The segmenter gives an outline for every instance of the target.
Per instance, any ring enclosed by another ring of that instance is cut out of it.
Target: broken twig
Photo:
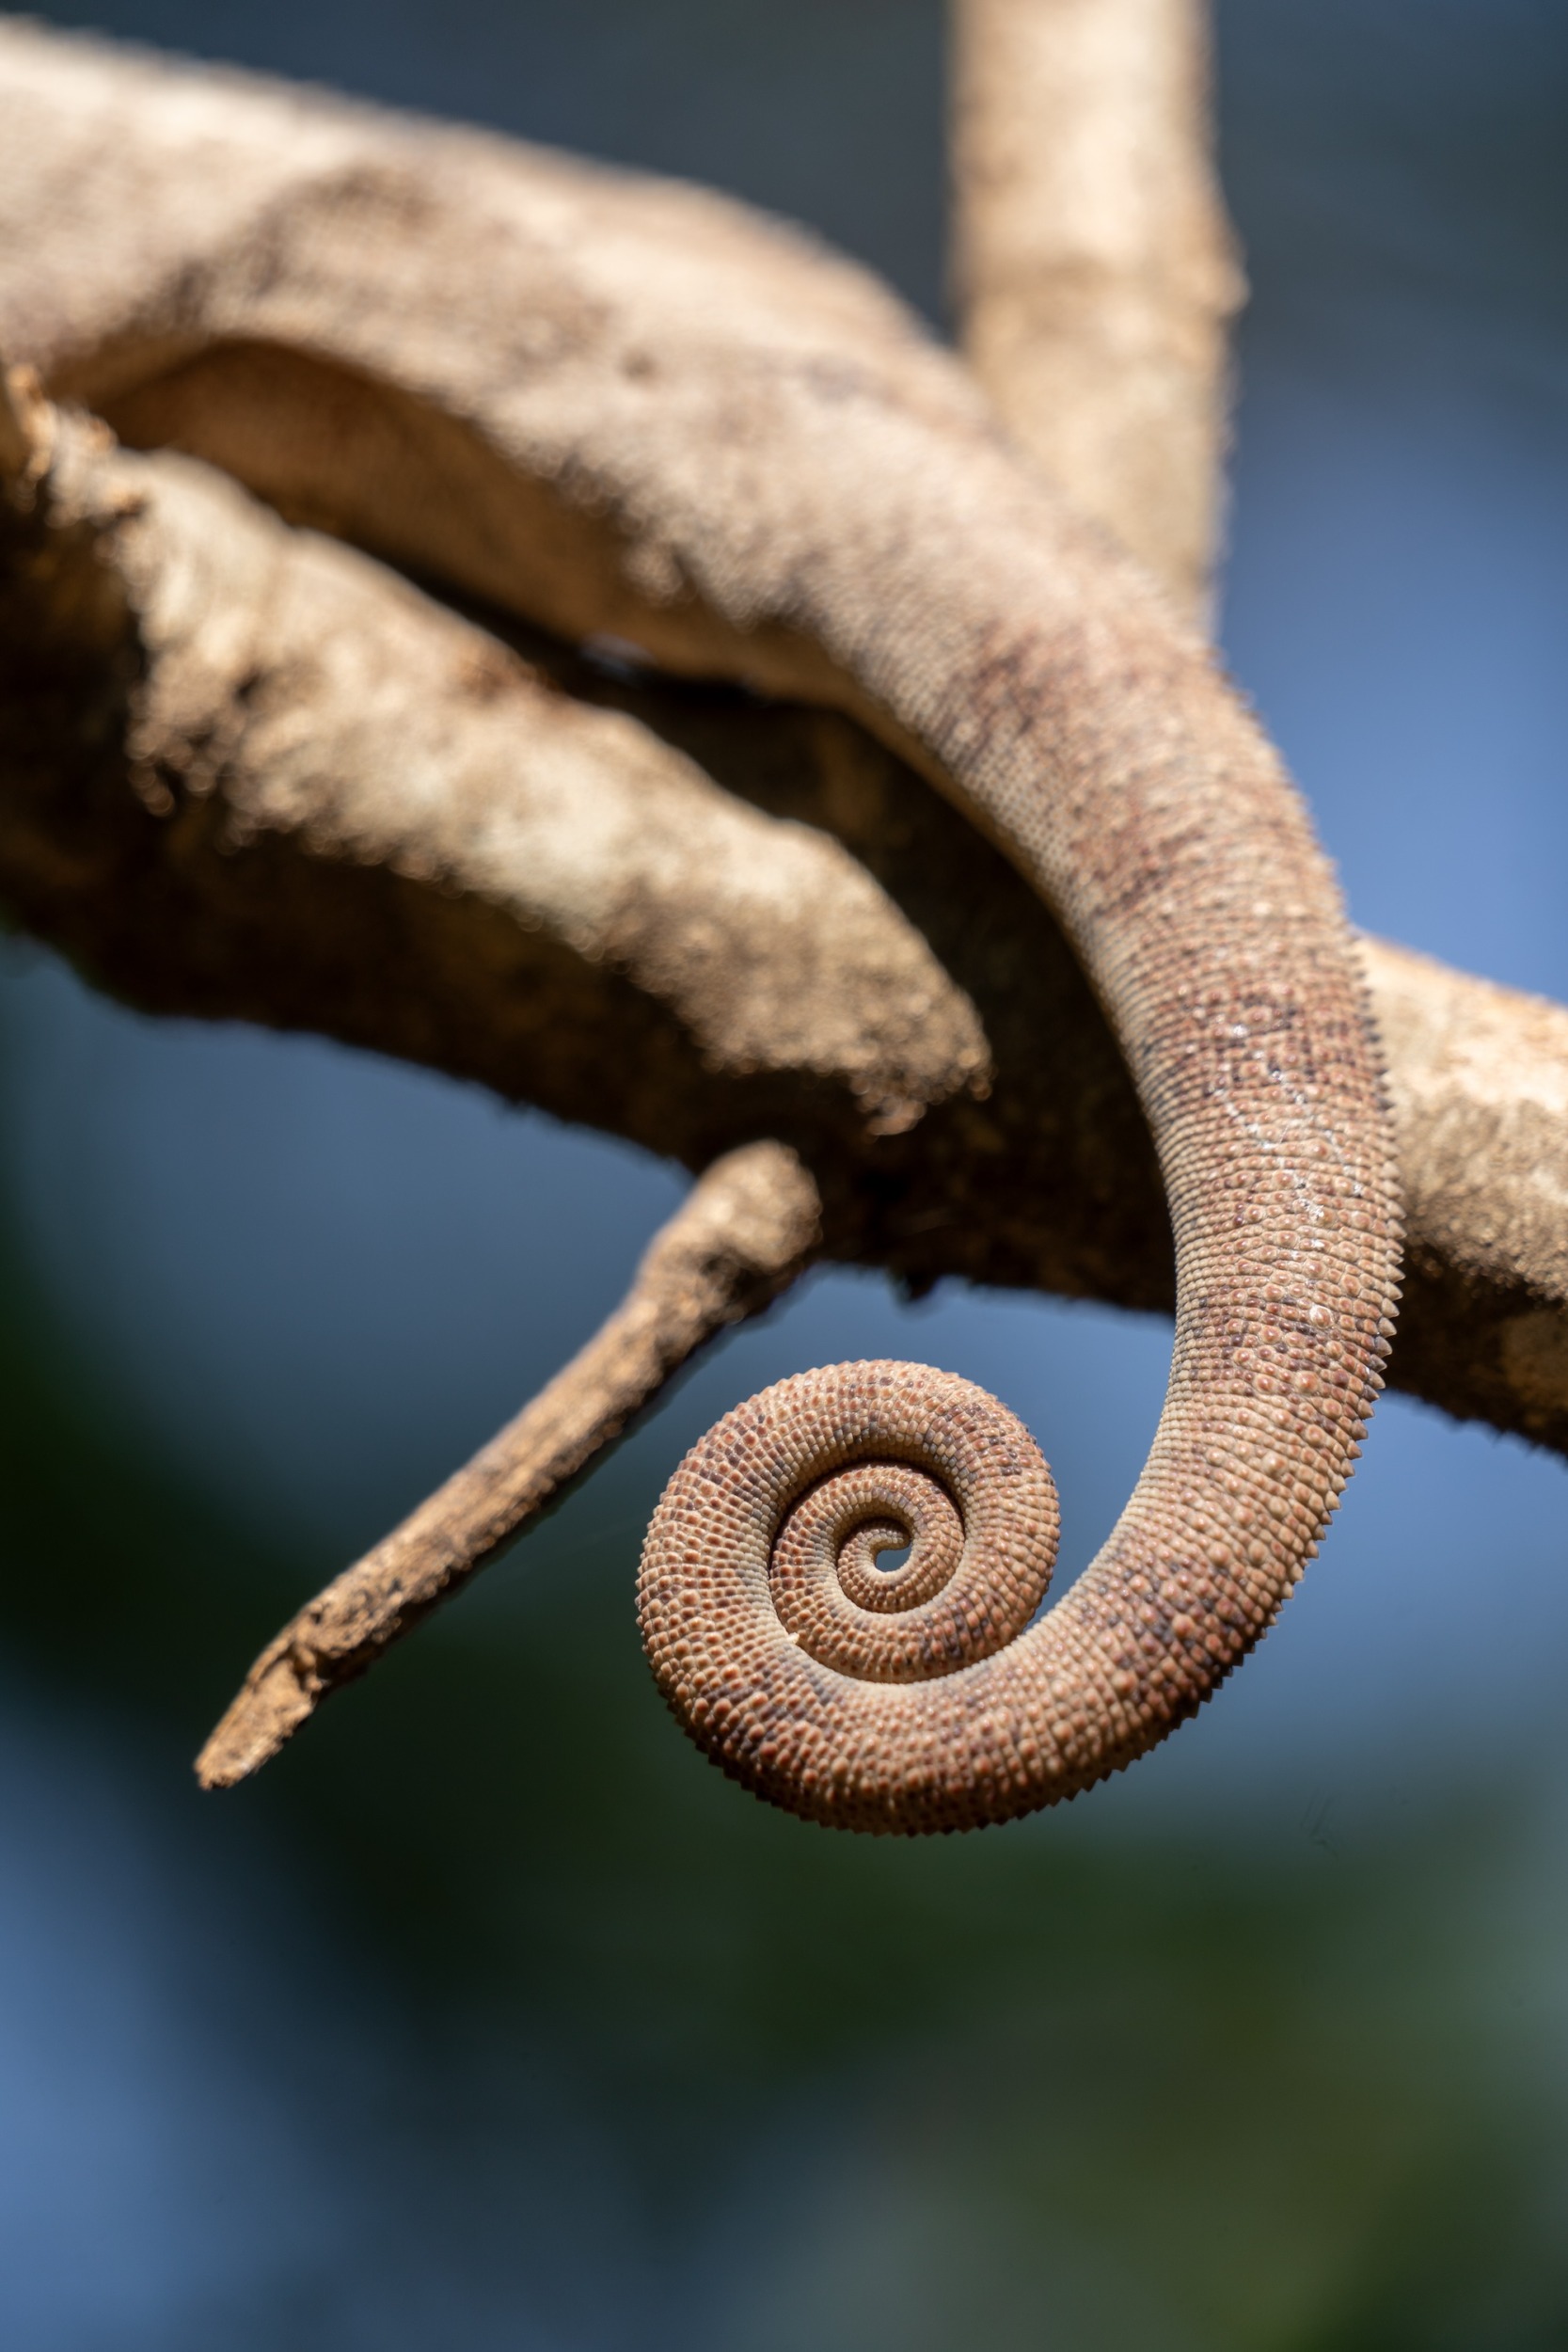
[[[793,1152],[762,1141],[716,1162],[650,1245],[625,1300],[581,1350],[503,1430],[384,1540],[317,1596],[263,1650],[198,1760],[198,1775],[206,1788],[231,1787],[271,1757],[331,1692],[352,1678],[566,1492],[717,1332],[768,1306],[810,1263],[819,1243],[819,1202],[810,1176]]]

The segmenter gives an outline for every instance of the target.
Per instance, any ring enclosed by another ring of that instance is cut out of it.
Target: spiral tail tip
[[[639,1582],[644,1645],[662,1692],[680,1721],[715,1763],[768,1799],[814,1820],[878,1831],[954,1828],[996,1816],[994,1728],[974,1719],[987,1701],[974,1674],[1022,1638],[1048,1589],[1060,1527],[1054,1482],[1029,1432],[991,1395],[956,1375],[921,1365],[876,1361],[825,1367],[783,1382],[736,1407],[698,1442],[673,1474],[650,1525]],[[877,1564],[886,1551],[908,1547],[908,1559],[891,1573]]]

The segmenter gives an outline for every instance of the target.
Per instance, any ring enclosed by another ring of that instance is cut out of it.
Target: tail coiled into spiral
[[[135,437],[217,458],[278,504],[575,641],[610,633],[671,670],[846,709],[937,783],[1011,860],[1078,953],[1131,1070],[1163,1170],[1176,1250],[1177,1322],[1170,1391],[1146,1470],[1098,1560],[1036,1624],[1045,1474],[1008,1416],[985,1422],[974,1391],[919,1368],[839,1367],[740,1407],[683,1464],[657,1518],[642,1570],[643,1628],[662,1687],[713,1756],[770,1798],[827,1822],[912,1831],[996,1821],[1091,1785],[1189,1716],[1274,1619],[1335,1507],[1379,1387],[1399,1291],[1400,1196],[1379,1056],[1336,884],[1276,756],[1211,656],[1136,568],[1020,468],[968,383],[879,292],[709,199],[232,87],[216,127],[183,80],[8,30],[0,199],[29,267],[0,281],[0,337]],[[918,1538],[910,1567],[882,1582],[877,1553],[902,1529]],[[681,1134],[727,1131],[733,1108]],[[877,1149],[858,1107],[853,1150]]]
[[[1256,1426],[1212,1466],[1227,1507],[1212,1514],[1210,1536],[1175,1550],[1162,1541],[1161,1476],[1151,1465],[1101,1553],[1059,1603],[1041,1615],[1060,1535],[1055,1484],[1030,1434],[996,1398],[956,1375],[914,1363],[872,1361],[830,1366],[781,1382],[730,1411],[683,1459],[661,1498],[642,1549],[638,1605],[645,1650],[671,1709],[713,1761],[762,1797],[823,1824],[879,1833],[955,1831],[1009,1820],[1082,1790],[1138,1756],[1196,1709],[1267,1627],[1316,1546],[1307,1534],[1322,1508],[1286,1454],[1259,1447]],[[1274,1344],[1290,1359],[1289,1310],[1276,1296]],[[1322,1347],[1325,1309],[1313,1304],[1299,1318]],[[884,1573],[877,1556],[908,1546],[907,1562]],[[1356,1399],[1368,1410],[1382,1381],[1374,1372]],[[1322,1422],[1322,1450],[1334,1449],[1334,1406]]]
[[[871,1831],[954,1829],[1031,1809],[1064,1764],[1045,1723],[1023,1724],[994,1703],[1001,1663],[1026,1633],[1049,1584],[1060,1531],[1055,1484],[1031,1436],[1005,1406],[965,1379],[924,1366],[874,1360],[839,1365],[787,1379],[733,1410],[689,1453],[670,1483],[648,1532],[640,1581],[640,1619],[654,1671],[672,1708],[716,1763],[766,1797],[822,1821]],[[908,1562],[888,1573],[875,1565],[879,1552],[908,1546]]]

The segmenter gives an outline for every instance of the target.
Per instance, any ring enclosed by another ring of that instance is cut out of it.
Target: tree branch
[[[309,1028],[442,1069],[701,1167],[759,1133],[784,1136],[811,1167],[822,1195],[826,1255],[890,1269],[917,1291],[948,1276],[1169,1309],[1170,1232],[1148,1135],[1104,1021],[1056,927],[1004,860],[895,757],[838,715],[599,672],[541,638],[517,653],[355,552],[287,530],[220,477],[179,458],[135,456],[68,419],[40,430],[54,457],[19,511],[0,508],[0,893],[26,927],[67,951],[93,981],[149,1009]],[[1389,1051],[1412,1263],[1390,1379],[1435,1403],[1568,1450],[1568,1271],[1560,1200],[1568,1189],[1568,1012],[1369,941],[1366,967]],[[622,706],[611,713],[556,691],[544,662],[573,689]]]
[[[1208,8],[1202,0],[955,0],[954,238],[967,355],[1021,445],[1193,609],[1204,601],[1221,510],[1228,370],[1226,324],[1245,292],[1211,160]],[[1410,1270],[1393,1379],[1450,1409],[1563,1445],[1568,1390],[1568,1012],[1447,969],[1432,960],[1367,938],[1361,945],[1387,1058],[1399,1136]]]
[[[966,354],[999,412],[1038,466],[1164,581],[1185,611],[1203,612],[1218,533],[1227,421],[1227,326],[1245,288],[1209,154],[1207,11],[1203,0],[954,0],[954,271]]]
[[[198,1775],[205,1788],[230,1787],[269,1760],[329,1692],[366,1670],[384,1650],[565,1494],[709,1338],[771,1302],[810,1263],[819,1240],[820,1207],[813,1183],[794,1154],[775,1144],[758,1143],[727,1155],[707,1171],[647,1249],[629,1294],[592,1340],[499,1435],[384,1540],[306,1606],[261,1654],[198,1760]]]
[[[1170,1298],[1169,1230],[1147,1130],[1104,1023],[1053,923],[1011,870],[895,755],[840,715],[609,674],[494,615],[487,634],[347,551],[285,531],[197,466],[127,456],[69,428],[6,526],[4,780],[0,885],[26,922],[138,1003],[319,1028],[455,1071],[702,1164],[745,1136],[788,1136],[819,1184],[823,1249],[893,1268],[917,1288],[951,1273],[1162,1306]],[[519,602],[515,535],[501,562],[481,521],[497,479],[420,414],[419,289],[403,307],[408,383],[359,381],[299,349],[224,341],[223,326],[278,328],[254,287],[193,280],[180,241],[205,237],[182,201],[152,201],[137,230],[141,293],[128,302],[111,189],[59,252],[19,231],[17,274],[0,294],[33,347],[142,438],[182,437],[222,455],[290,509],[388,543],[376,468],[403,463],[400,551]],[[1568,1447],[1568,1281],[1549,1202],[1568,1168],[1568,1108],[1554,1089],[1568,1048],[1568,1015],[1369,945],[1372,988],[1390,1041],[1415,1264],[1393,1376],[1441,1403]],[[497,1484],[526,1497],[569,1368],[477,1462],[309,1610],[259,1661],[214,1776],[248,1770],[310,1706],[495,1546]],[[975,422],[864,279],[777,240],[766,262],[809,294],[814,336],[841,335],[846,368],[910,362],[920,399],[966,443]],[[346,150],[348,203],[386,202],[364,118],[284,103],[300,139]],[[703,628],[656,596],[625,606],[628,624],[683,666],[706,665]],[[731,211],[663,190],[671,246],[736,234]],[[757,639],[757,674],[824,686],[800,646]],[[350,413],[360,474],[342,498],[329,485]],[[69,141],[84,172],[104,141],[88,103]],[[118,119],[130,69],[111,56],[95,87]],[[35,99],[60,45],[25,34]],[[156,116],[161,72],[137,67],[135,105]],[[600,563],[591,532],[566,550],[565,572]],[[18,458],[20,420],[0,415],[0,457]],[[565,203],[594,183],[557,164]],[[142,177],[158,199],[155,135]],[[588,1453],[612,1428],[586,1418]]]

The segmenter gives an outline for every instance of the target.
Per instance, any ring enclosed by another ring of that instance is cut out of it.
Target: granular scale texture
[[[833,1367],[784,1381],[729,1413],[689,1454],[666,1490],[649,1532],[639,1595],[644,1636],[660,1686],[699,1741],[728,1770],[773,1800],[822,1819],[867,1829],[960,1827],[972,1816],[974,1785],[998,1773],[1022,1796],[1030,1784],[1021,1753],[1005,1760],[992,1734],[1002,1726],[997,1676],[1017,1682],[1018,1645],[1048,1587],[1060,1531],[1055,1485],[1030,1434],[1003,1405],[966,1380],[928,1367],[877,1360]],[[888,1573],[875,1567],[875,1553],[909,1544],[908,1563]],[[955,1789],[954,1758],[967,1757],[963,1789]]]
[[[1084,1788],[1149,1746],[1194,1709],[1274,1619],[1338,1502],[1381,1380],[1399,1288],[1400,1215],[1379,1055],[1335,882],[1275,754],[1212,657],[1136,565],[1022,468],[964,373],[888,297],[838,262],[717,199],[468,136],[86,50],[20,26],[0,26],[0,209],[18,266],[0,274],[0,343],[141,446],[171,442],[219,462],[287,511],[573,638],[615,634],[667,668],[847,709],[914,763],[1009,856],[1077,951],[1129,1065],[1159,1155],[1176,1239],[1177,1325],[1170,1390],[1146,1470],[1098,1560],[1040,1622],[1007,1638],[1017,1552],[975,1544],[971,1490],[944,1470],[965,1562],[939,1587],[926,1553],[954,1537],[932,1499],[906,1613],[863,1605],[878,1528],[911,1526],[912,1488],[849,1489],[847,1523],[832,1497],[774,1545],[797,1487],[796,1391],[784,1391],[784,1437],[747,1406],[685,1464],[649,1537],[642,1623],[661,1684],[713,1756],[774,1799],[823,1820],[909,1831],[995,1821]],[[805,1477],[887,1458],[928,1477],[930,1428],[959,1409],[909,1367],[895,1445],[886,1372],[821,1374],[834,1447]],[[731,1483],[768,1538],[785,1613],[763,1645],[755,1533],[739,1544]],[[985,1654],[938,1675],[961,1623]],[[839,1544],[839,1599],[812,1565]]]
[[[1054,1481],[1031,1435],[1006,1406],[971,1382],[929,1366],[886,1360],[832,1365],[783,1381],[732,1410],[689,1454],[668,1485],[648,1531],[640,1578],[640,1616],[649,1661],[671,1708],[716,1764],[767,1799],[822,1823],[874,1832],[951,1831],[1007,1819],[1075,1792],[1142,1751],[1196,1706],[1266,1622],[1268,1548],[1250,1580],[1235,1575],[1224,1543],[1170,1574],[1165,1597],[1150,1577],[1106,1574],[1107,1551],[1060,1605],[1041,1618],[1061,1525]],[[1298,1519],[1278,1456],[1265,1456],[1265,1518],[1289,1530]],[[908,1546],[907,1562],[884,1572],[877,1555]]]

